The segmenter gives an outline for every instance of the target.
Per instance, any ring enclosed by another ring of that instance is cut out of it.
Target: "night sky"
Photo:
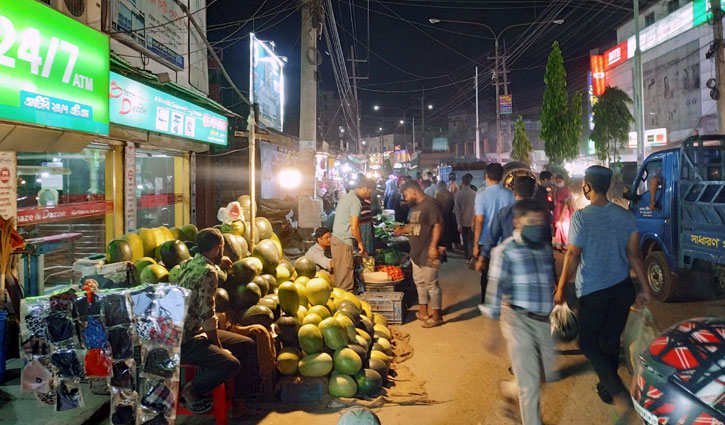
[[[430,24],[428,18],[487,23],[496,33],[510,25],[565,19],[564,25],[545,24],[507,29],[499,39],[502,47],[504,43],[509,54],[509,78],[515,114],[537,117],[544,89],[543,78],[547,57],[553,40],[559,40],[566,63],[569,91],[585,90],[589,51],[596,48],[605,49],[616,43],[616,27],[632,17],[632,2],[612,0],[517,0],[495,1],[451,0],[332,0],[342,46],[348,59],[350,46],[354,46],[357,58],[368,59],[368,64],[359,64],[358,73],[369,78],[359,83],[363,132],[381,125],[390,130],[401,117],[401,112],[392,107],[405,109],[408,115],[420,115],[420,98],[425,92],[425,103],[434,105],[434,110],[426,112],[426,121],[444,123],[448,113],[473,112],[475,105],[473,85],[474,66],[479,65],[481,113],[494,114],[494,90],[491,79],[493,40],[489,31],[482,27],[469,24],[446,23]],[[296,135],[298,131],[300,42],[300,14],[297,0],[217,0],[208,9],[209,40],[223,49],[225,66],[243,92],[248,92],[249,32],[254,31],[260,39],[275,41],[277,55],[287,56],[289,60],[285,70],[287,106],[285,132]],[[318,45],[323,57],[320,76],[322,88],[336,90],[328,49],[323,38]],[[651,0],[640,0],[641,11],[655,2]],[[377,113],[372,110],[376,104],[389,108]]]

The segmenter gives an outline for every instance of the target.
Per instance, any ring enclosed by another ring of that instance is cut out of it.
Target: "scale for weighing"
[[[25,297],[29,297],[38,296],[44,293],[44,255],[60,248],[66,244],[82,237],[82,233],[62,233],[60,234],[38,238],[25,239],[26,246],[24,250],[19,251],[22,261],[18,271],[19,279],[23,284]]]

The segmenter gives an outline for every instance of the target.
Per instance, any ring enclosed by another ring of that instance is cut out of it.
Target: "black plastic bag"
[[[555,305],[550,316],[552,337],[556,340],[563,342],[570,342],[577,338],[578,332],[578,322],[575,315],[566,302]]]

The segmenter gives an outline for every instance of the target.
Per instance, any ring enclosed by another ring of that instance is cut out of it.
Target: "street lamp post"
[[[496,122],[497,140],[496,145],[498,162],[501,162],[501,144],[500,107],[499,102],[500,88],[499,75],[500,65],[499,40],[505,31],[515,27],[521,27],[548,24],[553,24],[560,25],[564,23],[564,19],[560,19],[549,21],[514,24],[506,27],[497,33],[488,25],[480,22],[451,20],[432,18],[428,21],[432,24],[436,24],[441,22],[463,24],[479,26],[486,28],[492,35],[494,39],[495,67],[493,74],[495,85],[496,96],[495,100],[496,114]],[[478,92],[478,87],[476,87],[476,95]]]
[[[399,124],[403,126],[404,134],[404,141],[407,146],[407,126],[406,109],[394,106],[386,106],[374,105],[373,108],[374,111],[380,111],[382,108],[395,109],[401,112],[403,119],[399,121]],[[413,151],[415,151],[415,120],[413,116],[413,125],[412,123],[413,129]],[[428,105],[429,110],[433,108],[432,105]]]

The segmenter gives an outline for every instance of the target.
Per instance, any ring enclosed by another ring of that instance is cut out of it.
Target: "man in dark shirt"
[[[241,369],[251,370],[257,362],[255,343],[252,339],[230,332],[216,329],[218,322],[215,309],[215,297],[218,284],[217,266],[230,266],[231,262],[228,257],[223,257],[224,240],[220,231],[216,229],[205,229],[200,231],[196,239],[199,252],[193,259],[182,263],[179,278],[179,286],[189,289],[190,293],[181,349],[181,362],[197,366],[202,369],[197,376],[182,388],[181,395],[189,409],[196,414],[202,414],[212,409],[213,401],[202,397],[225,381],[235,378],[234,403],[231,415],[235,417],[243,416],[247,411],[243,397],[248,389],[250,380],[240,374]]]
[[[544,205],[548,208],[551,213],[554,209],[553,194],[550,190],[552,185],[552,173],[546,170],[541,172],[539,177],[540,183],[536,188],[533,198],[538,201]]]
[[[428,328],[443,325],[441,312],[442,304],[441,290],[438,281],[438,268],[440,264],[438,244],[443,232],[443,217],[440,204],[432,198],[424,194],[420,187],[415,182],[405,183],[402,189],[405,198],[411,207],[409,223],[404,227],[395,229],[396,236],[408,234],[410,243],[410,254],[413,270],[413,276],[418,294],[419,308],[417,319],[424,321],[423,327]]]

